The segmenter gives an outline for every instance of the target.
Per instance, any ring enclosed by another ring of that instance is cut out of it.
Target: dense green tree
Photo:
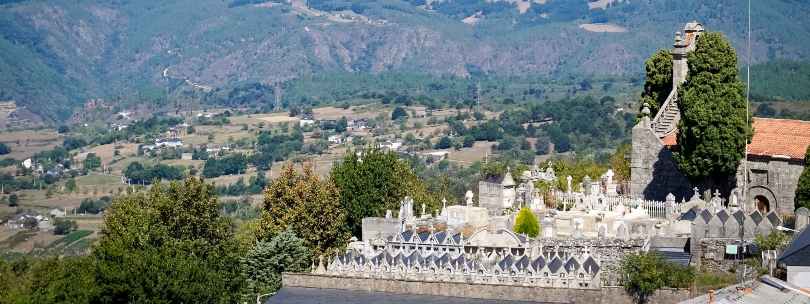
[[[9,195],[9,207],[17,207],[19,203],[19,197],[16,193]]]
[[[58,217],[54,219],[54,234],[59,235],[66,235],[78,229],[78,226],[75,220],[68,220],[64,218]]]
[[[74,191],[77,187],[77,185],[75,179],[71,178],[67,180],[65,184],[65,187],[68,192],[70,192]]]
[[[661,49],[646,61],[646,78],[644,86],[644,92],[642,92],[642,108],[644,103],[648,103],[651,114],[651,118],[655,116],[662,105],[672,90],[673,66],[673,57],[669,49]],[[641,108],[640,108],[637,115],[637,119],[642,119]]]
[[[164,303],[195,302],[234,302],[241,298],[245,284],[238,258],[250,247],[235,236],[235,226],[231,217],[222,216],[219,207],[219,198],[213,195],[213,185],[205,184],[203,179],[187,178],[181,183],[173,182],[167,187],[156,184],[149,191],[116,199],[105,217],[99,240],[93,246],[93,255],[99,262],[98,278],[101,290],[99,302],[141,302]]]
[[[0,155],[5,155],[11,153],[12,149],[5,144],[6,143],[0,142],[0,143]]]
[[[794,200],[795,204],[795,208],[804,207],[810,209],[810,145],[806,151],[804,162],[804,168],[799,178],[797,187],[795,191],[795,196]]]
[[[747,103],[745,97],[745,86],[738,77],[737,56],[730,44],[723,40],[721,32],[703,34],[698,41],[695,50],[687,54],[687,61],[689,69],[685,83],[678,88],[678,104],[681,114],[681,119],[678,124],[679,132],[677,136],[678,150],[673,153],[681,173],[695,183],[699,183],[702,189],[708,189],[713,186],[715,180],[735,172],[744,154],[745,145],[753,136],[751,113],[747,113]]]
[[[392,119],[390,120],[396,120],[402,117],[406,118],[406,120],[409,116],[406,110],[402,107],[397,106],[393,111],[392,114]]]
[[[296,106],[291,106],[293,107],[290,107],[289,115],[290,117],[294,117],[299,115],[301,114],[301,110],[300,107]]]
[[[349,237],[343,229],[345,214],[340,208],[338,189],[331,180],[322,181],[315,171],[315,164],[311,162],[303,163],[303,172],[296,171],[293,162],[286,162],[283,166],[282,171],[278,178],[271,181],[269,185],[264,191],[264,200],[261,206],[262,210],[262,217],[256,234],[260,240],[270,240],[286,229],[290,229],[304,241],[303,245],[307,247],[309,256],[314,258],[322,254],[330,255],[342,248]]]
[[[84,168],[90,170],[101,167],[102,159],[94,153],[89,153],[86,157],[86,158],[83,162],[83,164]]]
[[[348,127],[348,123],[346,117],[344,116],[339,119],[335,125],[335,132],[340,134],[341,133],[346,132]]]
[[[310,257],[308,255],[308,249],[304,244],[304,240],[297,237],[292,229],[285,229],[274,237],[269,241],[258,240],[240,261],[243,268],[243,273],[247,280],[247,285],[248,293],[253,294],[265,294],[274,292],[281,287],[281,276],[282,272],[301,272],[309,268]]]
[[[444,136],[438,141],[437,142],[434,148],[437,149],[448,149],[452,147],[452,140],[448,137]]]
[[[414,208],[418,205],[425,203],[427,210],[434,210],[441,207],[441,198],[447,196],[446,189],[443,185],[428,189],[426,185],[410,167],[412,163],[405,159],[401,160],[397,153],[385,153],[376,148],[360,149],[360,156],[356,155],[354,151],[347,151],[342,163],[337,163],[331,170],[330,177],[340,191],[340,207],[346,213],[345,230],[356,236],[361,236],[362,219],[366,217],[381,217],[385,215],[386,210],[392,210],[395,214],[399,211],[400,202],[406,196],[411,196],[414,201]]]
[[[463,146],[466,147],[471,147],[475,144],[475,140],[476,141],[474,136],[467,134],[469,135],[465,135],[463,139]]]
[[[57,130],[60,134],[68,133],[70,130],[68,126],[66,125],[60,125]]]
[[[555,138],[552,138],[552,142],[554,145],[554,150],[557,152],[561,153],[568,152],[571,148],[571,143],[569,137],[566,135],[562,135]]]
[[[533,238],[538,236],[540,230],[540,226],[538,220],[529,208],[521,208],[521,209],[516,218],[515,222],[514,231],[520,234],[525,234],[528,236]]]
[[[8,262],[4,259],[0,259],[0,303],[96,303],[100,293],[99,283],[96,277],[98,270],[94,257],[60,257],[55,255],[41,260],[25,257]]]
[[[538,155],[542,155],[549,154],[550,150],[550,141],[549,137],[545,136],[540,136],[535,143],[536,154]]]
[[[689,286],[694,278],[694,270],[690,267],[682,267],[674,263],[669,261],[658,250],[649,250],[651,251],[630,252],[620,264],[620,270],[623,278],[628,278],[624,285],[627,290],[637,293],[643,299],[654,291],[664,287],[680,288],[684,288]]]

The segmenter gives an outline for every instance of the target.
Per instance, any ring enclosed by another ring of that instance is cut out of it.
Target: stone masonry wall
[[[378,238],[384,238],[395,235],[400,232],[401,224],[399,218],[362,218],[362,240],[374,240]]]
[[[587,248],[591,256],[598,257],[601,261],[600,265],[613,265],[618,266],[619,262],[629,253],[642,249],[644,242],[644,238],[632,238],[628,239],[614,238],[537,238],[537,240],[543,247],[542,251],[547,254],[554,251],[558,245],[560,254],[567,253],[577,253]],[[603,272],[610,273],[610,269],[603,269]]]
[[[726,248],[726,244],[732,244],[740,242],[738,238],[717,238],[713,239],[702,239],[693,243],[691,247],[692,253],[691,265],[699,269],[705,269],[711,272],[721,272],[728,271],[731,267],[740,268],[741,262],[736,255],[729,255],[725,254]],[[745,240],[750,244],[752,240]],[[743,259],[743,254],[738,257]],[[749,256],[744,257],[749,258]]]
[[[295,273],[282,273],[283,286],[349,290],[416,294],[473,298],[481,299],[563,303],[582,303],[607,302],[619,304],[637,302],[636,298],[622,287],[604,287],[599,290],[576,289],[566,288],[547,288],[481,284],[474,284],[451,282],[433,282],[363,278],[351,278]],[[685,289],[661,289],[648,298],[648,303],[677,303],[691,298],[690,292]]]
[[[671,152],[658,137],[653,130],[642,121],[632,129],[632,150],[630,196],[634,198],[642,198],[648,200],[665,201],[668,194],[672,193],[676,198],[691,197],[692,193],[691,185],[677,169],[677,163],[673,157]]]

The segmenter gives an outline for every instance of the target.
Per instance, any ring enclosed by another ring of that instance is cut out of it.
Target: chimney
[[[709,303],[711,303],[715,302],[714,297],[714,290],[710,290],[708,291],[709,293]]]

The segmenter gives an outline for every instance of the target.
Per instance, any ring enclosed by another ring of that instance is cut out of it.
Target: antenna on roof
[[[746,122],[745,151],[743,179],[744,185],[742,192],[742,202],[741,210],[746,211],[745,205],[746,205],[747,192],[748,158],[748,132],[750,124],[749,120],[750,114],[750,102],[749,98],[750,94],[750,53],[751,31],[751,2],[748,0],[748,19],[747,42],[747,63],[746,70],[747,68],[746,95]],[[740,232],[740,250],[742,251],[744,247],[744,227],[741,223]],[[745,274],[747,271],[747,264],[743,263],[743,270],[741,276],[740,285],[743,287],[745,280]]]

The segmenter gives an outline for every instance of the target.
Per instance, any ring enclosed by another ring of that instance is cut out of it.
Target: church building
[[[774,211],[781,216],[792,215],[794,211],[794,193],[802,170],[805,151],[810,144],[810,122],[795,120],[760,118],[753,118],[754,137],[748,147],[747,159],[742,160],[735,175],[727,181],[718,181],[718,185],[724,183],[729,186],[716,190],[723,192],[723,196],[729,197],[727,205],[745,210],[760,210],[764,214],[770,211]],[[655,117],[649,117],[650,111],[645,107],[641,112],[646,116],[632,129],[632,151],[630,197],[651,200],[664,201],[670,192],[680,200],[693,196],[693,187],[678,170],[677,164],[671,152],[677,149],[677,124],[681,115],[677,105],[677,87],[685,82],[688,71],[686,53],[695,49],[696,42],[704,32],[703,26],[695,21],[686,25],[683,36],[678,31],[675,41],[673,53],[673,89]],[[743,193],[742,189],[746,183],[747,178],[747,189]]]

